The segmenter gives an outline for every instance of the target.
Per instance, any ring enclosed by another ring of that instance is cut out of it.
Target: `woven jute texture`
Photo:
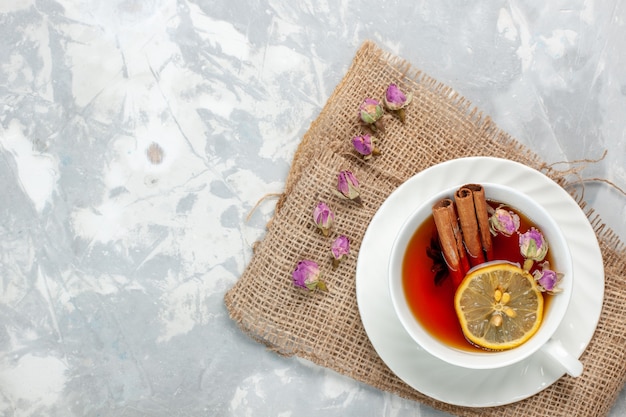
[[[225,302],[231,317],[246,334],[282,355],[296,355],[375,387],[459,416],[603,416],[609,413],[626,379],[626,248],[615,234],[577,198],[597,234],[605,266],[605,298],[599,324],[591,342],[581,357],[585,367],[583,376],[578,378],[564,376],[548,388],[525,400],[504,406],[482,409],[459,407],[439,402],[412,389],[391,372],[374,350],[361,323],[355,292],[355,268],[362,238],[372,217],[383,202],[397,186],[423,169],[450,159],[471,156],[493,156],[517,161],[539,170],[565,188],[572,190],[567,171],[554,170],[531,151],[501,130],[488,118],[457,93],[370,42],[366,42],[360,47],[345,76],[303,138],[296,152],[286,184],[264,238],[255,245],[252,258],[239,280],[225,296]],[[391,118],[381,139],[381,155],[365,163],[352,149],[350,138],[365,131],[357,121],[356,111],[365,97],[382,98],[387,85],[392,82],[415,96],[407,111],[406,124]],[[312,222],[312,210],[319,200],[328,202],[336,217],[333,233],[348,235],[351,240],[351,256],[335,269],[331,266],[329,247],[334,236],[324,237]],[[330,291],[307,293],[292,286],[291,273],[300,259],[312,259],[319,263]],[[334,195],[338,171],[350,169],[361,182],[362,207]]]

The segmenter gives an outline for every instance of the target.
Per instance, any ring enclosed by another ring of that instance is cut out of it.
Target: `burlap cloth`
[[[505,406],[481,409],[460,407],[439,402],[412,389],[391,372],[374,350],[361,323],[355,292],[355,269],[361,241],[370,220],[386,197],[401,183],[419,171],[446,160],[469,156],[492,156],[518,161],[541,171],[565,188],[572,190],[566,172],[551,169],[534,153],[517,142],[451,89],[413,68],[406,62],[383,51],[371,42],[365,42],[359,49],[348,71],[299,145],[287,181],[264,239],[255,245],[253,257],[239,280],[225,296],[225,302],[232,318],[246,334],[282,355],[296,355],[378,388],[459,416],[604,416],[609,412],[626,380],[626,250],[624,244],[591,211],[585,210],[598,237],[604,261],[606,282],[605,297],[599,324],[591,342],[581,358],[585,368],[583,376],[578,378],[564,376],[548,388],[525,400]],[[364,130],[357,124],[356,111],[365,97],[382,98],[387,85],[392,82],[414,94],[414,102],[408,107],[406,125],[394,119],[387,124],[387,130],[381,137],[381,156],[364,163],[352,149],[350,138]],[[329,247],[332,240],[318,233],[312,219],[312,211],[319,199],[328,202],[336,214],[335,231],[350,236],[352,255],[335,270],[331,267]],[[319,261],[330,293],[306,293],[292,286],[291,274],[298,260],[306,258]],[[363,207],[344,201],[333,194],[340,169],[351,169],[362,184]],[[576,199],[584,210],[585,202],[580,198]]]

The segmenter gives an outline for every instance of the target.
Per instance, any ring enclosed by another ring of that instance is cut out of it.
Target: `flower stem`
[[[523,269],[528,272],[532,268],[534,261],[531,259],[525,259],[523,266]]]

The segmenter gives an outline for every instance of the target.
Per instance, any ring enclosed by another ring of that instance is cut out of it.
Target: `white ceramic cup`
[[[402,283],[402,265],[408,243],[421,224],[432,215],[432,205],[443,198],[452,198],[456,190],[464,184],[444,190],[428,199],[415,210],[404,223],[392,247],[388,272],[390,294],[395,311],[404,328],[417,343],[421,347],[432,355],[449,364],[472,369],[488,369],[501,368],[521,361],[540,350],[544,352],[569,375],[576,377],[582,374],[583,364],[568,352],[561,342],[552,337],[564,318],[571,299],[574,275],[571,256],[567,242],[558,225],[545,209],[529,196],[510,187],[495,184],[483,183],[487,199],[507,204],[523,214],[542,231],[551,251],[553,263],[550,268],[564,274],[560,286],[562,291],[554,296],[544,314],[540,328],[528,341],[513,349],[496,352],[467,351],[455,348],[444,343],[426,331],[412,313],[406,299]]]

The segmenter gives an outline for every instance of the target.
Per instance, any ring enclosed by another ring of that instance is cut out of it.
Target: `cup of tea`
[[[483,182],[482,187],[491,214],[498,208],[503,208],[520,219],[519,229],[510,236],[493,231],[493,259],[484,258],[485,263],[474,266],[470,272],[495,262],[518,263],[521,269],[524,258],[519,247],[519,234],[530,228],[540,230],[547,244],[548,250],[545,260],[535,262],[529,271],[537,270],[544,261],[549,260],[549,268],[559,273],[558,293],[542,292],[543,304],[540,325],[529,338],[517,346],[502,350],[486,349],[468,340],[462,329],[454,302],[455,291],[460,287],[444,269],[451,263],[443,254],[433,216],[433,206],[445,199],[452,199],[459,187],[446,189],[422,202],[405,221],[393,244],[388,268],[389,288],[394,309],[405,330],[420,347],[442,361],[460,367],[474,369],[497,369],[517,363],[540,351],[544,352],[568,374],[575,377],[581,375],[583,368],[582,363],[568,352],[561,342],[553,336],[564,318],[571,299],[574,280],[573,264],[568,244],[557,223],[546,210],[530,196],[507,186]]]

